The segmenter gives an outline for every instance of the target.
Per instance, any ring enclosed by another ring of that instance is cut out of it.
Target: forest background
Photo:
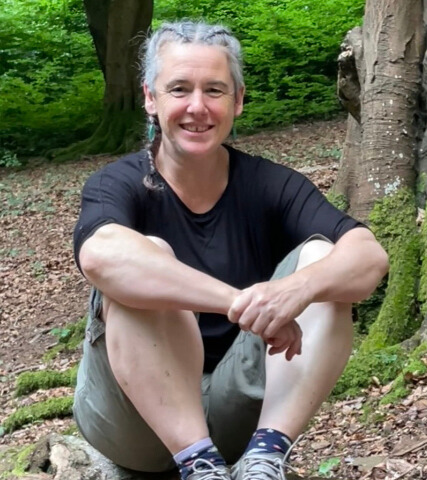
[[[300,474],[318,473],[325,477],[337,472],[347,478],[383,478],[400,478],[410,472],[411,478],[426,478],[427,370],[427,230],[424,214],[427,186],[427,133],[427,73],[423,78],[423,95],[420,91],[425,47],[427,0],[289,0],[196,0],[192,2],[155,0],[152,27],[167,19],[200,18],[229,25],[243,44],[247,90],[243,115],[237,121],[238,138],[235,147],[281,161],[304,172],[337,206],[368,222],[390,255],[390,273],[370,300],[354,307],[356,334],[354,354],[334,391],[331,410],[321,410],[292,455]],[[2,473],[2,446],[32,443],[45,432],[76,432],[70,416],[85,319],[85,302],[88,286],[75,270],[70,239],[78,210],[81,186],[89,174],[114,158],[113,154],[139,148],[144,138],[145,124],[142,105],[133,119],[138,134],[129,150],[109,149],[100,142],[90,151],[81,150],[107,120],[105,84],[82,4],[91,4],[97,17],[102,3],[121,9],[128,2],[80,0],[0,0],[0,345],[8,345],[0,353],[0,478],[10,478]],[[122,40],[121,48],[143,42],[144,34]],[[13,471],[25,472],[29,462],[12,462]],[[353,115],[346,124],[339,98]],[[71,152],[67,164],[58,152]],[[399,447],[403,431],[410,441]],[[406,462],[394,460],[404,454]],[[402,46],[403,54],[392,56]],[[138,0],[134,5],[151,3]]]
[[[18,166],[27,162],[29,157],[39,156],[56,147],[66,146],[90,136],[101,119],[104,81],[96,56],[81,0],[2,0],[0,17],[0,166]],[[223,22],[230,27],[243,44],[247,93],[245,101],[245,115],[238,120],[237,127],[241,133],[286,125],[299,120],[330,117],[341,110],[336,95],[336,60],[343,37],[349,29],[361,23],[365,1],[361,0],[327,0],[320,2],[309,0],[216,0],[197,0],[189,3],[176,0],[155,0],[154,5],[153,29],[161,21],[182,18],[204,18],[213,22]]]

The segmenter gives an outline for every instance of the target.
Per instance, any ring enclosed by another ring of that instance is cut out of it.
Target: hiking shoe
[[[232,480],[286,480],[285,470],[290,468],[286,461],[287,457],[281,453],[253,453],[245,455],[231,468],[231,476]]]
[[[221,465],[217,466],[207,460],[202,458],[197,458],[194,462],[191,468],[192,472],[188,475],[186,480],[231,480],[230,471],[225,465]]]

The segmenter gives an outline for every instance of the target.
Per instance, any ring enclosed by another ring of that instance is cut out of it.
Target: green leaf
[[[334,467],[340,464],[340,459],[338,458],[329,458],[321,463],[318,469],[318,473],[322,476],[329,477]]]

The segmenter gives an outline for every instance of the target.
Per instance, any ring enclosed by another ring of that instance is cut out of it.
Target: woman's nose
[[[189,99],[188,111],[189,113],[198,114],[203,114],[207,113],[207,108],[205,102],[204,96],[202,91],[196,90],[194,90],[190,96]]]

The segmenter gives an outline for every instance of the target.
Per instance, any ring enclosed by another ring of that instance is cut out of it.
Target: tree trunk
[[[417,176],[424,181],[418,187],[418,198],[425,203],[427,187],[427,139],[425,132],[427,77],[426,68],[422,79],[422,62],[426,63],[425,52],[425,27],[423,15],[427,18],[427,0],[367,0],[363,25],[350,31],[345,38],[338,61],[338,94],[342,104],[349,112],[347,135],[337,181],[334,186],[335,192],[346,196],[350,214],[368,223],[390,255],[390,270],[387,281],[376,293],[374,304],[381,305],[377,318],[370,327],[368,336],[359,349],[361,353],[393,345],[411,337],[420,325],[427,297],[427,251],[416,221],[417,215],[415,189]],[[362,316],[368,304],[364,304],[359,310]],[[365,320],[372,323],[372,315]],[[418,336],[422,341],[426,335]]]
[[[415,183],[415,177],[417,120],[421,83],[420,65],[424,52],[423,0],[367,0],[363,29],[353,29],[346,38],[339,61],[339,95],[343,104],[360,125],[360,129],[350,120],[342,164],[343,170],[335,187],[336,192],[347,194],[351,214],[362,220],[367,220],[375,201],[405,186],[412,188]],[[360,96],[354,95],[360,84]],[[360,115],[356,105],[360,102]],[[347,93],[350,89],[353,93],[353,97]]]
[[[104,104],[104,111],[102,121],[91,137],[70,147],[53,152],[53,156],[60,161],[86,154],[111,153],[121,153],[131,150],[142,137],[141,126],[144,116],[141,103],[142,89],[140,84],[139,51],[140,45],[144,40],[151,23],[153,11],[153,0],[83,0],[87,16],[89,28],[92,35],[100,65],[105,79]]]

